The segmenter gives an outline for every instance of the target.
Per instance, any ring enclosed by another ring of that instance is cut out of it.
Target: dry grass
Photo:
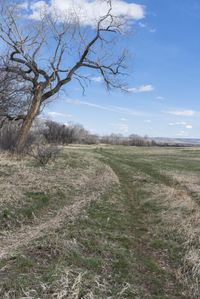
[[[197,198],[192,196],[194,194],[200,196],[200,180],[196,173],[186,173],[175,171],[177,172],[166,172],[167,175],[174,179],[174,183],[170,186],[163,185],[153,186],[154,194],[153,199],[157,201],[158,204],[163,206],[164,210],[161,215],[163,223],[164,224],[162,229],[165,234],[168,234],[169,239],[181,241],[182,245],[182,252],[181,263],[176,270],[176,274],[181,283],[184,287],[188,298],[199,298],[200,290],[200,203]]]
[[[8,155],[2,155],[0,161],[1,170],[0,183],[0,192],[1,196],[0,201],[0,206],[4,203],[8,204],[9,201],[15,201],[15,203],[22,200],[24,193],[33,191],[33,192],[37,189],[38,191],[47,193],[52,192],[59,187],[59,190],[66,190],[67,187],[71,188],[80,186],[85,185],[94,173],[95,170],[94,165],[94,161],[89,160],[85,159],[85,163],[86,167],[82,168],[73,168],[66,164],[62,167],[58,167],[53,163],[45,167],[33,167],[31,158],[21,159],[20,160],[13,158],[12,161]],[[55,163],[63,165],[61,159]]]
[[[25,195],[27,191],[42,192],[56,196],[55,190],[59,190],[67,194],[68,190],[80,193],[80,196],[74,196],[71,204],[67,203],[56,211],[49,211],[40,219],[37,218],[29,224],[18,227],[12,227],[8,229],[1,230],[0,242],[0,257],[1,259],[13,254],[19,248],[26,245],[35,239],[55,230],[67,219],[70,221],[77,216],[80,212],[83,214],[84,209],[90,202],[98,200],[105,190],[114,183],[118,183],[118,179],[110,167],[84,155],[81,161],[87,165],[83,168],[73,168],[64,164],[63,167],[56,167],[54,163],[46,167],[33,167],[27,159],[18,160],[14,158],[11,160],[9,156],[3,154],[0,161],[2,172],[9,171],[9,176],[2,177],[0,183],[0,193],[2,195],[0,200],[2,207],[11,203],[17,206],[22,205],[25,200]],[[57,163],[62,166],[62,158]]]
[[[71,189],[77,189],[91,183],[97,172],[100,173],[106,171],[106,167],[96,160],[88,156],[84,155],[84,159],[82,156],[77,156],[77,159],[80,159],[80,166],[83,162],[85,167],[72,167],[66,162],[64,164],[62,159],[57,160],[56,164],[53,163],[45,167],[33,167],[31,158],[19,159],[14,157],[11,159],[9,155],[1,154],[0,157],[0,167],[1,171],[0,176],[0,206],[6,205],[11,202],[15,204],[22,204],[25,192],[35,192],[35,191],[54,194],[55,190],[64,191]],[[113,174],[109,173],[107,177],[109,184],[109,180],[116,179]]]
[[[98,288],[99,291],[106,292],[108,286],[105,281],[100,283],[98,276],[93,277],[92,289],[87,287],[91,284],[91,280],[89,281],[87,277],[87,272],[80,272],[71,270],[67,268],[63,272],[59,279],[58,279],[51,285],[45,284],[41,284],[41,288],[43,289],[43,299],[80,299],[78,298],[87,299],[100,299],[99,296],[94,293],[95,288]],[[36,290],[33,289],[29,290],[23,290],[24,296],[19,299],[38,299],[39,297]],[[127,282],[122,288],[116,295],[114,299],[124,299],[125,292],[131,287]],[[15,294],[11,291],[4,294],[4,299],[10,299],[14,298]],[[86,294],[82,294],[82,288],[84,287],[89,290],[84,293]],[[108,297],[111,298],[113,297]]]
[[[26,201],[27,192],[40,192],[50,197],[58,205],[46,206],[44,213],[38,214],[31,221],[16,227],[14,222],[10,227],[2,229],[0,237],[0,254],[3,264],[0,275],[8,273],[10,286],[3,277],[5,285],[0,292],[3,299],[79,299],[128,299],[173,298],[200,299],[200,204],[199,200],[200,180],[196,166],[199,150],[161,149],[106,147],[100,150],[95,146],[71,146],[66,148],[62,156],[56,162],[43,167],[36,166],[30,158],[19,159],[5,155],[0,155],[0,195],[0,207],[15,206],[17,212]],[[19,287],[12,283],[12,279],[18,282],[16,273],[19,273],[21,283]],[[59,191],[64,195],[62,201],[58,201]],[[111,165],[117,174],[107,165],[99,161],[102,160]],[[50,278],[45,279],[44,272],[52,274]],[[35,282],[28,281],[31,277]]]

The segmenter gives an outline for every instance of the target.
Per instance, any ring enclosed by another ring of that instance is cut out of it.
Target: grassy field
[[[21,298],[46,299],[81,299],[120,299],[124,298],[147,299],[200,298],[200,165],[200,148],[150,148],[99,146],[72,146],[64,148],[59,158],[45,167],[38,166],[31,158],[18,158],[4,154],[0,154],[0,298],[7,299]]]

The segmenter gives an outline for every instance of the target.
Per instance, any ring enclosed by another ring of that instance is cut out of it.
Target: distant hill
[[[151,139],[158,143],[164,143],[162,144],[166,143],[170,145],[178,144],[183,145],[196,146],[200,146],[200,138],[174,138],[158,137],[154,137]]]

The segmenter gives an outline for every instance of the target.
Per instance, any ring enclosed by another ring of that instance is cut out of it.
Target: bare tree
[[[17,76],[13,73],[8,72],[4,71],[1,71],[0,76],[0,129],[3,125],[5,121],[14,121],[23,120],[26,109],[27,111],[30,100],[31,94],[29,88],[24,80],[19,76]],[[6,64],[1,61],[0,66],[1,69],[5,69]]]
[[[84,89],[84,80],[89,79],[84,74],[83,69],[88,69],[99,72],[103,79],[107,88],[123,88],[124,85],[121,79],[117,79],[122,75],[125,65],[126,51],[120,53],[113,43],[113,35],[117,35],[121,33],[124,27],[124,23],[121,18],[115,17],[112,13],[112,3],[108,0],[108,11],[104,16],[100,17],[94,28],[85,28],[80,26],[78,15],[74,14],[71,17],[67,16],[62,21],[56,16],[51,16],[47,13],[41,11],[41,15],[39,21],[30,20],[26,20],[20,15],[20,11],[18,5],[4,5],[0,14],[0,38],[6,46],[8,51],[7,57],[2,57],[7,61],[6,65],[0,67],[1,72],[4,72],[9,75],[19,77],[28,85],[31,93],[30,105],[22,118],[23,121],[20,129],[16,146],[17,150],[23,149],[30,129],[33,121],[40,112],[41,108],[46,102],[60,91],[62,87],[71,82],[73,79],[78,81]]]
[[[48,143],[57,144],[66,144],[77,143],[82,144],[80,143],[87,144],[91,144],[98,143],[98,136],[92,134],[88,131],[82,126],[78,124],[72,124],[67,126],[63,124],[58,123],[50,120],[45,122],[45,128],[41,131],[43,134]]]

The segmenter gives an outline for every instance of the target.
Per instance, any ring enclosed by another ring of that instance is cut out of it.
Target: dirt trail
[[[105,169],[103,174],[99,175],[89,183],[87,183],[83,192],[82,196],[75,197],[72,205],[67,205],[61,208],[56,215],[56,216],[50,219],[45,222],[35,226],[27,225],[13,233],[7,235],[0,238],[0,259],[3,259],[13,255],[20,247],[24,247],[32,241],[48,233],[53,231],[61,226],[63,222],[70,221],[77,217],[80,213],[83,214],[84,209],[90,202],[99,200],[103,193],[113,184],[118,182],[118,178],[112,170],[112,169],[105,164]]]

